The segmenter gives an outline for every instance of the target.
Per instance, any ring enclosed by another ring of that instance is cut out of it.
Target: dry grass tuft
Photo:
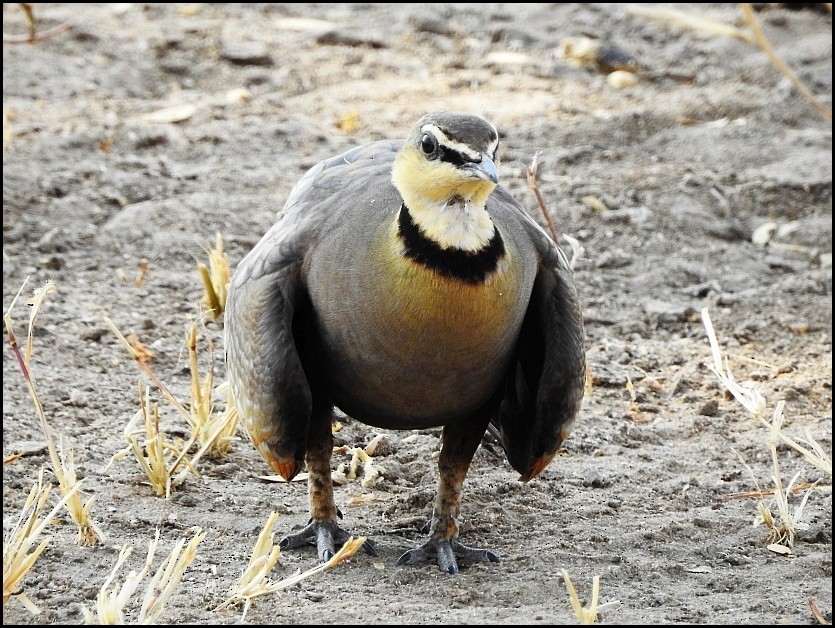
[[[48,448],[54,472],[59,482],[59,486],[63,495],[68,496],[66,504],[71,517],[78,527],[76,541],[79,545],[90,546],[98,544],[104,541],[106,536],[92,518],[91,513],[96,497],[91,496],[86,502],[82,501],[81,494],[75,490],[80,484],[80,480],[78,480],[74,464],[74,450],[66,448],[63,437],[60,437],[60,456],[58,453],[51,438],[48,438]]]
[[[137,365],[151,380],[164,397],[184,416],[188,416],[188,412],[176,398],[159,379],[148,364],[149,360],[147,355],[143,352],[138,350],[134,345],[125,338],[110,318],[104,316],[104,321],[110,328],[131,357]]]
[[[807,527],[801,520],[804,508],[811,493],[818,483],[813,483],[807,490],[800,504],[792,511],[789,506],[788,499],[799,476],[799,471],[784,490],[777,452],[777,443],[781,441],[799,452],[810,465],[831,477],[831,459],[817,442],[807,433],[807,443],[812,450],[805,448],[782,432],[784,401],[780,400],[776,405],[771,422],[765,420],[766,401],[757,388],[739,384],[735,381],[727,359],[723,361],[718,342],[707,308],[702,309],[703,322],[706,328],[711,347],[713,362],[709,367],[737,400],[758,422],[769,430],[769,441],[773,467],[773,503],[777,508],[777,518],[773,515],[771,506],[759,501],[754,525],[764,524],[769,529],[768,548],[778,554],[791,554],[798,531]],[[739,453],[735,452],[754,478],[757,489],[761,492],[753,472]]]
[[[782,406],[780,406],[781,412],[781,420],[769,423],[764,417],[766,402],[759,390],[753,387],[743,386],[736,383],[727,360],[723,363],[722,356],[707,308],[703,308],[702,316],[711,346],[713,362],[709,367],[743,407],[751,413],[757,422],[769,429],[772,435],[800,453],[807,462],[827,475],[832,477],[832,465],[831,458],[823,449],[807,432],[806,443],[811,449],[804,447],[781,431],[782,419]]]
[[[197,555],[197,547],[207,536],[197,527],[194,535],[185,546],[185,539],[181,539],[177,542],[167,558],[163,561],[155,574],[150,581],[140,610],[139,623],[144,624],[155,623],[164,610],[165,605],[177,587],[185,571]]]
[[[216,319],[222,315],[225,309],[228,287],[231,278],[228,257],[224,252],[221,233],[217,233],[215,247],[208,250],[209,262],[208,266],[202,262],[198,262],[198,269],[203,283],[206,302],[213,318]]]
[[[90,497],[85,504],[77,489],[79,484],[74,463],[74,452],[66,447],[63,438],[59,438],[60,446],[60,455],[56,446],[31,374],[30,365],[34,341],[34,324],[48,294],[55,292],[55,286],[51,281],[47,281],[44,286],[34,291],[34,297],[28,302],[32,307],[30,312],[26,346],[21,354],[14,331],[11,312],[26,282],[21,287],[4,316],[4,322],[11,347],[15,355],[39,417],[46,441],[54,475],[58,480],[61,493],[65,496],[65,501],[69,514],[78,527],[77,542],[81,545],[94,545],[103,541],[105,536],[90,515],[95,497]]]
[[[788,498],[801,472],[796,473],[784,491],[782,482],[777,451],[778,436],[782,434],[781,429],[785,402],[780,400],[775,408],[769,442],[774,472],[774,502],[777,506],[778,516],[777,522],[773,518],[770,508],[766,507],[762,502],[758,503],[759,519],[765,524],[769,531],[769,549],[775,550],[771,545],[793,548],[796,537],[797,531],[808,528],[808,524],[802,522],[803,510],[812,491],[819,482],[815,482],[805,493],[800,504],[792,512],[788,503]]]
[[[600,576],[593,576],[592,599],[588,608],[585,608],[580,600],[573,583],[570,578],[567,571],[563,570],[562,574],[569,594],[572,609],[580,624],[584,625],[593,624],[597,619],[597,610],[599,598],[599,592]]]
[[[357,447],[353,448],[345,448],[341,453],[350,453],[352,457],[349,463],[341,463],[332,474],[333,482],[339,485],[343,485],[349,481],[358,479],[361,470],[363,478],[359,481],[364,488],[371,489],[381,482],[385,473],[385,469],[376,463],[370,455],[362,448]],[[340,448],[335,448],[334,452],[340,450]]]
[[[133,449],[143,469],[151,480],[159,496],[169,496],[171,489],[181,484],[191,472],[197,474],[196,464],[204,455],[221,456],[226,454],[237,430],[238,416],[228,387],[224,388],[225,384],[214,388],[214,358],[213,349],[210,345],[211,365],[205,379],[200,376],[197,352],[197,326],[192,324],[187,337],[191,378],[191,396],[189,409],[177,399],[156,375],[134,346],[129,343],[110,319],[105,317],[106,322],[139,367],[151,380],[161,393],[184,418],[191,428],[192,436],[182,448],[177,449],[170,445],[161,445],[164,438],[158,431],[158,411],[155,407],[151,413],[149,402],[141,402],[146,430],[146,451],[149,443],[155,443],[152,456],[140,455],[141,449],[133,445],[127,450],[117,453],[114,459],[122,458]],[[226,408],[221,412],[216,412],[212,393],[226,392]],[[171,465],[166,460],[164,451],[177,451],[177,457]],[[189,460],[186,455],[194,443],[199,441],[200,447]],[[153,460],[155,464],[144,464]],[[151,470],[156,478],[151,478]]]
[[[157,496],[170,497],[175,472],[181,463],[195,475],[199,475],[192,462],[185,455],[191,443],[181,449],[166,440],[165,434],[159,431],[159,408],[157,403],[151,405],[149,388],[145,387],[144,394],[140,384],[140,409],[125,428],[125,437],[129,446],[115,454],[108,465],[133,453],[141,469],[147,477]],[[134,430],[134,425],[141,418],[145,429]],[[144,442],[140,444],[139,437],[144,435]]]
[[[586,625],[595,623],[598,618],[598,613],[606,608],[620,603],[617,601],[613,601],[599,606],[600,576],[593,576],[592,598],[588,608],[584,607],[578,595],[575,587],[566,570],[562,570],[562,575],[568,591],[572,609],[580,624]]]
[[[190,411],[186,419],[201,446],[210,457],[222,457],[228,453],[237,430],[238,416],[231,395],[231,388],[226,384],[214,389],[214,346],[209,341],[209,351],[210,365],[205,378],[201,379],[197,351],[197,324],[192,324],[187,339],[191,377],[192,378]],[[226,392],[226,409],[222,412],[216,412],[212,397],[214,390]]]
[[[65,505],[68,499],[75,495],[78,488],[78,482],[69,492],[44,518],[40,516],[46,505],[52,486],[43,482],[43,468],[39,474],[38,480],[32,487],[16,524],[4,538],[3,547],[3,605],[13,598],[21,602],[29,611],[36,615],[40,613],[39,609],[26,595],[21,586],[21,582],[33,566],[37,559],[49,544],[49,539],[42,539],[38,544],[38,539],[43,531],[52,521],[59,509]]]
[[[254,546],[248,565],[235,585],[230,589],[228,598],[219,606],[217,610],[243,602],[245,606],[241,622],[245,617],[252,600],[256,597],[269,593],[272,583],[269,579],[269,575],[277,562],[281,552],[280,548],[273,544],[273,534],[272,529],[278,516],[277,512],[271,512]]]
[[[792,511],[788,502],[789,497],[795,490],[795,484],[801,472],[796,473],[788,486],[784,490],[777,452],[777,439],[776,434],[780,433],[783,417],[784,401],[779,401],[775,410],[772,424],[774,429],[769,440],[773,467],[774,488],[772,492],[773,498],[771,504],[767,505],[762,501],[758,501],[754,525],[765,525],[768,531],[768,549],[776,553],[787,555],[791,554],[798,531],[808,529],[808,524],[802,521],[803,510],[813,489],[817,486],[819,480],[808,486],[800,504]],[[740,453],[734,450],[734,452],[750,473],[759,493],[765,495],[766,491],[761,491],[753,471]],[[777,506],[777,518],[772,514],[772,504]]]
[[[219,611],[242,603],[245,607],[240,621],[243,622],[254,599],[285,589],[319,572],[336,566],[353,557],[366,541],[366,537],[350,538],[340,550],[327,562],[303,572],[298,571],[293,575],[278,581],[271,581],[269,576],[280,555],[280,548],[274,545],[272,539],[272,530],[278,514],[273,511],[268,518],[255,544],[247,567],[236,584],[230,589],[227,599],[214,610]]]
[[[120,568],[132,552],[133,548],[129,546],[122,546],[115,566],[97,595],[95,610],[95,614],[83,606],[85,624],[114,625],[125,624],[124,608],[139,588],[140,582],[151,571],[160,533],[157,529],[155,537],[149,544],[148,554],[142,570],[138,573],[132,570],[122,584],[111,587]],[[176,589],[185,571],[194,559],[200,542],[207,536],[198,527],[184,551],[185,539],[180,539],[167,557],[160,565],[148,584],[136,624],[154,624],[164,610],[166,603]]]

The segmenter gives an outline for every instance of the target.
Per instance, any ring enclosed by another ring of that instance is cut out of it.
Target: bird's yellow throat
[[[410,212],[415,223],[426,237],[435,242],[442,248],[477,252],[488,246],[495,233],[494,224],[484,206],[496,184],[491,181],[463,176],[457,168],[444,162],[428,161],[415,150],[401,150],[395,160],[392,171],[392,179]]]

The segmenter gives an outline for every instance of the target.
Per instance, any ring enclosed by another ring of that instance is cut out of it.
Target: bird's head
[[[485,204],[498,183],[498,173],[495,161],[498,144],[498,133],[494,126],[478,116],[459,113],[431,113],[424,116],[417,122],[395,159],[392,171],[392,180],[419,227],[433,240],[445,248],[452,247],[475,251],[488,243],[493,234],[493,225],[485,209]]]
[[[494,126],[478,116],[456,113],[432,113],[422,117],[413,128],[406,142],[397,155],[392,172],[393,181],[408,207],[430,203],[445,203],[458,198],[482,207],[498,182],[498,172],[494,161],[498,144],[498,135]]]

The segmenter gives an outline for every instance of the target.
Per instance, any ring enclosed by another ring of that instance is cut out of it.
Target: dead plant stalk
[[[60,450],[59,454],[29,367],[33,348],[34,324],[47,295],[56,289],[50,280],[41,288],[35,291],[31,304],[27,342],[24,353],[21,353],[14,330],[11,312],[26,283],[25,280],[4,316],[4,322],[10,344],[18,362],[44,432],[53,472],[58,480],[61,493],[65,496],[67,509],[72,519],[78,527],[77,543],[81,545],[94,545],[103,541],[106,536],[90,516],[95,497],[91,497],[84,503],[77,488],[79,484],[74,464],[74,451],[66,447],[63,437],[59,438]]]

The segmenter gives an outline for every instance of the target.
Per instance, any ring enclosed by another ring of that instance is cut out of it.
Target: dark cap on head
[[[482,149],[495,143],[498,139],[498,133],[493,125],[481,117],[471,114],[443,112],[428,113],[421,117],[415,126],[414,133],[420,133],[425,124],[432,124],[442,131],[450,140],[464,144],[474,148]]]

